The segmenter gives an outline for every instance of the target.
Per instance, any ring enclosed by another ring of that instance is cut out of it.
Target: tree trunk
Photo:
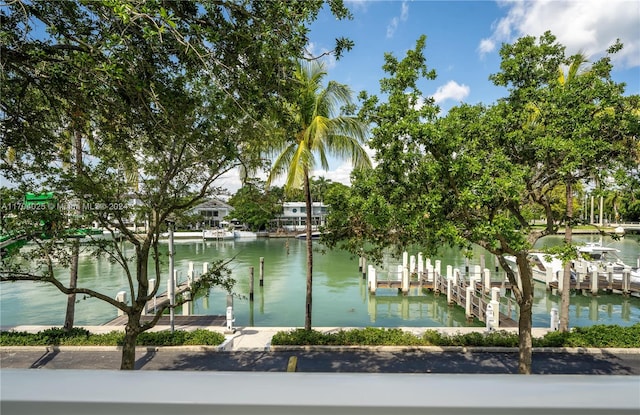
[[[77,286],[78,269],[79,257],[79,249],[80,251],[79,241],[75,240],[72,246],[72,254],[70,270],[69,288],[74,290]],[[75,312],[76,294],[67,294],[67,304],[63,329],[64,331],[68,332],[73,329],[74,323]]]
[[[531,266],[528,261],[528,252],[520,252],[516,256],[522,286],[520,295],[517,298],[520,310],[519,315],[519,359],[518,372],[521,374],[531,374],[532,356],[532,308],[534,296],[533,281]]]
[[[125,329],[125,334],[123,342],[121,363],[120,370],[135,370],[136,352],[136,341],[140,331],[140,313],[132,310],[132,313],[128,315],[128,322]]]
[[[559,328],[559,332],[567,332],[569,329],[569,317],[570,295],[571,271],[571,261],[569,261],[564,265],[563,280],[563,289],[561,293],[561,302]],[[571,180],[566,182],[566,198],[567,204],[566,211],[565,242],[567,245],[571,245],[572,241],[573,202],[573,193]]]
[[[74,165],[76,177],[80,176],[82,172],[82,137],[80,132],[77,128],[74,132],[74,140],[73,144],[74,152]],[[77,286],[79,254],[79,241],[74,241],[72,249],[72,260],[70,270],[70,275],[69,288],[74,290]],[[68,332],[73,328],[74,324],[75,312],[76,294],[69,294],[67,300],[67,305],[63,330]],[[78,214],[82,216],[82,201],[78,199]]]
[[[311,330],[312,326],[312,280],[313,260],[312,237],[312,226],[311,222],[312,214],[312,207],[310,190],[308,173],[305,168],[304,181],[304,186],[306,209],[306,236],[307,258],[306,289],[305,318],[305,330]]]

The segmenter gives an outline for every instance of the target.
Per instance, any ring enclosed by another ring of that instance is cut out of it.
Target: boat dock
[[[396,271],[387,271],[387,278],[380,278],[379,274],[373,265],[366,266],[366,260],[361,259],[360,266],[363,276],[367,281],[367,286],[371,295],[375,295],[377,290],[381,288],[389,288],[396,289],[404,295],[409,295],[412,288],[417,288],[419,292],[426,290],[439,294],[446,293],[448,303],[452,306],[456,305],[465,308],[465,313],[469,322],[476,318],[485,323],[488,329],[496,329],[502,327],[517,327],[515,301],[509,297],[500,298],[500,293],[511,288],[510,283],[503,279],[499,281],[493,279],[490,270],[479,266],[475,266],[473,272],[464,274],[451,266],[447,266],[446,276],[441,273],[441,261],[436,260],[432,266],[430,258],[423,262],[422,255],[408,257],[406,251],[403,256],[403,264],[397,266]]]
[[[174,294],[176,298],[184,294],[189,295],[191,285],[200,278],[201,275],[208,272],[208,263],[203,263],[202,272],[200,275],[195,271],[193,262],[189,262],[186,280],[182,282],[178,282],[178,271],[175,269],[174,281],[175,285],[174,290]],[[192,302],[188,301],[182,305],[182,314],[180,317],[182,325],[218,325],[218,319],[222,318],[220,325],[223,325],[224,318],[220,316],[191,316],[191,310]],[[150,321],[153,317],[158,309],[168,306],[170,303],[169,295],[167,290],[148,301],[142,316],[142,321]],[[127,318],[122,311],[118,311],[118,316],[114,319],[104,324],[117,326],[126,324]],[[126,291],[120,291],[115,297],[120,301],[127,303]],[[160,321],[168,320],[170,316],[163,316]],[[151,286],[155,283],[155,279],[149,280]]]
[[[590,293],[597,296],[599,292],[614,293],[618,293],[627,296],[631,296],[640,297],[640,283],[632,280],[629,273],[623,274],[622,279],[614,279],[612,273],[599,273],[595,272],[591,274],[577,272],[575,280],[570,281],[570,289],[579,291],[583,293]],[[562,290],[561,283],[558,279],[548,282],[547,288],[551,290]]]

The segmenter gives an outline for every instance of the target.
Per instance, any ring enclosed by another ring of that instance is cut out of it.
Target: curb
[[[518,353],[519,349],[518,347],[448,346],[361,346],[357,345],[351,346],[323,346],[319,345],[313,346],[272,345],[270,350],[276,352],[293,352],[297,351],[308,352],[354,352],[358,351],[367,352],[418,352],[441,353],[453,352],[458,353]],[[592,354],[631,355],[640,354],[640,348],[581,348],[559,347],[533,347],[532,353],[553,353],[576,354]]]
[[[196,345],[190,346],[137,346],[135,351],[150,352],[175,351],[194,352],[299,352],[368,352],[372,353],[381,352],[415,352],[438,353],[516,353],[520,350],[516,347],[481,347],[459,346],[328,346],[319,345],[307,346],[282,345],[282,346],[269,345],[262,347],[244,347],[232,350],[233,344],[233,339],[229,339],[217,346]],[[532,348],[533,353],[553,353],[576,354],[607,355],[640,355],[640,348],[580,348],[558,347]],[[122,346],[0,346],[0,351],[10,352],[31,351],[56,352],[91,351],[122,351]]]

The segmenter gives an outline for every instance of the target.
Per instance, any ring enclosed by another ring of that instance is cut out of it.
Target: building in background
[[[305,202],[283,202],[283,210],[272,222],[272,227],[278,230],[283,230],[290,232],[304,231],[306,228],[306,206]],[[320,202],[314,202],[312,205],[312,230],[317,230],[319,226],[326,225],[326,218],[328,214],[328,206]]]

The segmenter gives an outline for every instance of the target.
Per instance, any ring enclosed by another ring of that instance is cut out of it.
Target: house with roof
[[[272,222],[273,227],[276,229],[283,229],[288,232],[304,231],[306,228],[306,215],[307,215],[305,202],[284,202],[282,213],[276,216],[276,217]],[[326,220],[328,213],[328,206],[323,204],[322,202],[313,202],[312,205],[312,218],[311,218],[312,230],[317,230],[321,226],[326,225]]]

